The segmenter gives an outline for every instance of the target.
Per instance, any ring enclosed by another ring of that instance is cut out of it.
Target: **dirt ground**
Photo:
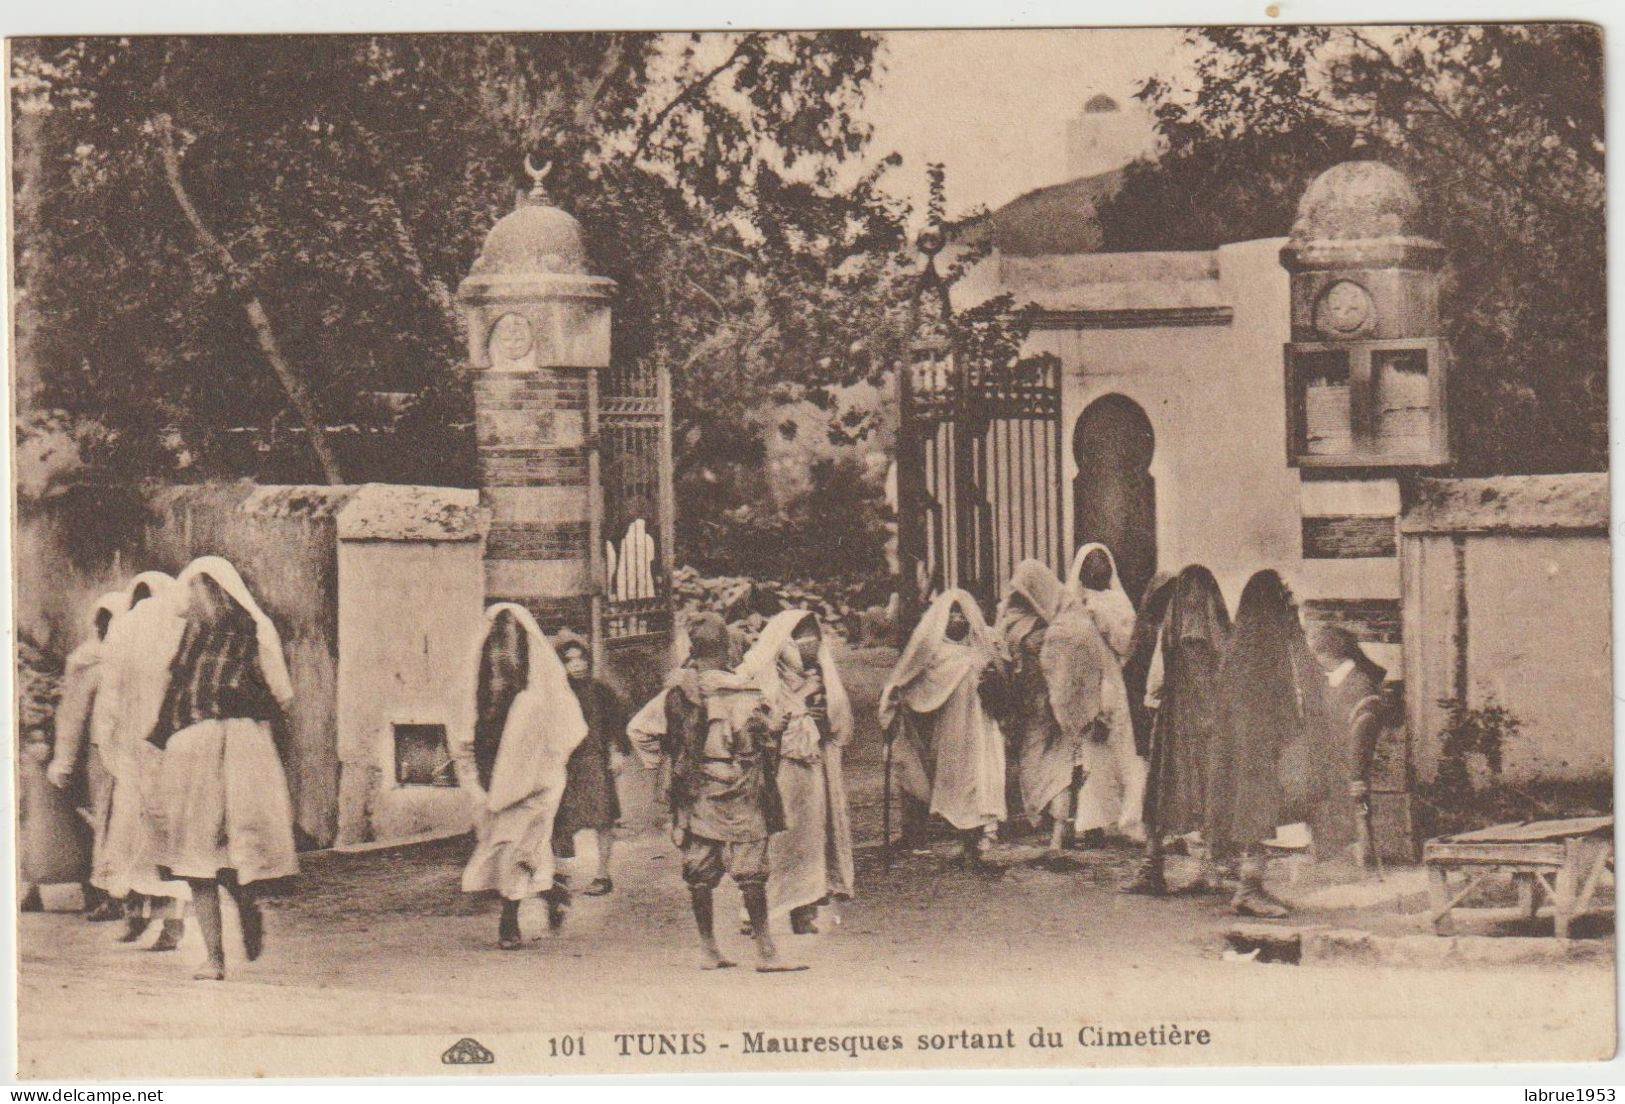
[[[385,852],[307,855],[297,892],[269,903],[267,954],[253,965],[232,956],[222,985],[189,980],[202,948],[191,931],[177,954],[157,954],[112,942],[113,931],[67,912],[22,915],[19,933],[20,1074],[24,1077],[442,1073],[441,1050],[468,1035],[500,1055],[491,1073],[779,1069],[798,1062],[832,1070],[900,1066],[1111,1065],[1590,1059],[1613,1053],[1614,977],[1611,964],[1358,969],[1264,965],[1224,960],[1221,933],[1231,920],[1221,897],[1138,898],[1116,892],[1137,855],[1127,846],[1079,855],[1072,870],[1055,872],[1022,862],[1035,848],[1006,850],[997,876],[956,869],[947,844],[931,855],[898,855],[888,870],[880,853],[881,753],[871,707],[894,652],[854,652],[845,668],[862,724],[847,760],[858,852],[858,898],[824,917],[821,935],[780,939],[806,973],[700,972],[677,856],[661,829],[649,775],[634,769],[621,782],[627,813],[615,857],[615,893],[576,900],[563,931],[548,934],[539,904],[521,916],[530,940],[518,953],[495,950],[495,904],[458,893],[466,837]],[[902,1052],[747,1057],[740,1031],[792,1034],[897,1033]],[[1211,1031],[1204,1046],[1086,1047],[1077,1036],[1088,1025],[1134,1028],[1173,1023]],[[1005,1032],[1018,1043],[1039,1028],[1058,1032],[1060,1047],[975,1048],[973,1034]],[[728,887],[717,898],[722,941],[748,963],[747,940],[736,932],[737,895]],[[667,1052],[640,1058],[632,1032],[668,1033]],[[704,1057],[669,1039],[703,1031],[710,1044]],[[561,1034],[577,1033],[586,1055],[560,1056]],[[577,884],[590,875],[589,837],[584,837]]]

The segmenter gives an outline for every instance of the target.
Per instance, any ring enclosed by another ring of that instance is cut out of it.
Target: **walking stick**
[[[889,872],[892,861],[891,814],[891,788],[892,754],[895,732],[890,729],[884,736],[885,741],[883,763],[883,869]]]
[[[1384,881],[1384,868],[1380,850],[1376,842],[1372,822],[1372,812],[1369,794],[1362,799],[1363,824],[1370,855],[1375,865],[1377,879],[1380,883]]]
[[[1358,843],[1365,858],[1374,865],[1377,881],[1384,882],[1384,870],[1382,860],[1376,844],[1372,821],[1372,811],[1368,792],[1362,792],[1356,799],[1356,810]]]

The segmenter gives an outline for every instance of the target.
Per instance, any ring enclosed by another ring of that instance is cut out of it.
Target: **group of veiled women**
[[[966,862],[979,868],[1002,823],[1022,817],[1049,828],[1049,858],[1069,845],[1100,846],[1108,830],[1145,844],[1145,862],[1125,890],[1166,893],[1164,856],[1172,844],[1205,857],[1193,888],[1218,888],[1224,866],[1236,867],[1235,910],[1251,916],[1285,915],[1263,884],[1266,847],[1280,825],[1305,819],[1323,855],[1356,841],[1358,808],[1380,725],[1381,671],[1346,631],[1323,630],[1312,653],[1288,587],[1274,570],[1248,580],[1233,623],[1213,574],[1198,565],[1152,582],[1137,612],[1104,545],[1080,548],[1066,583],[1036,560],[1017,566],[992,626],[966,591],[942,593],[919,621],[882,693],[878,711],[903,796],[903,837],[921,847],[932,816],[958,831]],[[660,777],[707,970],[733,967],[716,940],[713,894],[725,874],[738,884],[761,972],[802,969],[780,956],[770,928],[781,917],[795,934],[815,934],[818,907],[853,896],[852,839],[841,754],[854,729],[851,705],[819,618],[804,609],[776,614],[742,656],[721,618],[701,614],[686,627],[687,654],[659,694],[629,719],[614,692],[593,676],[590,645],[568,631],[549,638],[525,607],[501,602],[487,609],[474,660],[472,723],[449,748],[459,783],[470,799],[476,841],[462,888],[500,897],[499,947],[521,947],[520,904],[541,897],[551,928],[563,924],[576,833],[596,832],[599,868],[586,893],[608,894],[620,764],[633,752]],[[40,907],[34,884],[84,881],[90,919],[125,919],[121,940],[135,943],[158,915],[165,921],[151,950],[174,949],[189,900],[208,955],[198,979],[225,977],[220,889],[236,902],[245,958],[258,958],[265,940],[257,893],[297,871],[289,790],[274,738],[293,694],[278,632],[235,569],[220,557],[201,557],[174,578],[150,571],[95,603],[86,641],[69,658],[52,739],[23,747],[23,907]]]
[[[52,735],[24,749],[20,856],[27,908],[40,906],[37,885],[74,881],[85,883],[88,920],[124,920],[120,941],[134,944],[160,915],[164,922],[149,951],[172,951],[180,943],[186,906],[195,913],[208,957],[197,978],[217,981],[225,976],[220,889],[235,901],[245,958],[261,955],[265,929],[256,896],[263,887],[297,873],[291,801],[273,734],[293,696],[278,632],[230,562],[211,556],[195,560],[174,578],[159,572],[142,572],[124,590],[103,595],[93,606],[87,638],[68,658]]]
[[[732,966],[716,949],[709,895],[726,871],[741,884],[762,970],[798,969],[779,958],[768,929],[769,917],[787,917],[794,932],[811,934],[818,905],[851,894],[853,854],[839,750],[852,732],[851,707],[815,616],[795,610],[773,619],[738,664],[721,620],[701,618],[688,632],[691,654],[663,692],[631,724],[617,694],[592,674],[591,648],[573,632],[546,635],[526,608],[506,601],[487,608],[475,653],[471,725],[452,738],[449,750],[459,785],[469,797],[476,843],[461,880],[464,891],[500,897],[499,947],[521,947],[520,905],[533,897],[545,901],[549,928],[563,924],[571,893],[564,869],[582,830],[597,834],[598,871],[585,893],[610,894],[613,830],[621,814],[615,780],[636,736],[644,760],[660,769],[711,967]],[[189,901],[209,957],[198,979],[221,979],[225,971],[219,889],[235,900],[246,959],[258,958],[265,940],[257,893],[297,872],[289,790],[274,738],[293,694],[278,632],[230,563],[204,556],[174,578],[150,571],[96,602],[86,640],[70,657],[55,721],[30,728],[43,736],[24,748],[21,858],[25,910],[42,907],[37,885],[81,882],[90,920],[125,918],[121,941],[136,942],[158,915],[165,921],[151,950],[173,950],[180,942]],[[674,745],[671,734],[698,732],[694,755]],[[751,732],[763,736],[760,749],[739,743]]]
[[[1099,847],[1109,831],[1144,845],[1144,863],[1123,889],[1157,896],[1169,891],[1164,858],[1170,847],[1198,856],[1200,873],[1179,891],[1217,891],[1234,877],[1233,908],[1245,916],[1280,917],[1288,907],[1264,888],[1266,861],[1284,825],[1307,821],[1317,856],[1331,856],[1356,845],[1367,774],[1381,729],[1383,673],[1348,632],[1333,625],[1320,629],[1312,649],[1290,590],[1276,571],[1260,571],[1248,579],[1233,622],[1213,573],[1198,564],[1152,581],[1138,610],[1120,584],[1109,549],[1097,544],[1080,548],[1065,584],[1045,564],[1028,560],[1017,566],[991,627],[970,595],[954,589],[938,596],[919,622],[882,696],[881,714],[904,794],[903,838],[919,843],[930,815],[939,816],[960,833],[965,861],[978,866],[1003,822],[1020,818],[1049,826],[1048,860],[1059,860],[1063,847]]]
[[[506,950],[521,947],[520,907],[531,896],[547,901],[549,927],[561,925],[570,890],[557,862],[571,853],[570,838],[583,827],[599,831],[599,873],[587,893],[608,893],[609,834],[619,813],[614,777],[631,751],[658,773],[701,941],[704,968],[732,967],[716,940],[713,892],[726,873],[741,887],[747,933],[754,937],[760,971],[801,969],[780,957],[769,927],[775,918],[787,918],[793,933],[814,934],[818,906],[851,895],[853,854],[840,751],[853,730],[850,704],[816,615],[790,610],[770,620],[740,660],[734,655],[730,633],[714,614],[693,619],[683,636],[688,653],[659,694],[628,721],[612,691],[591,677],[587,644],[568,633],[549,639],[526,609],[506,602],[489,607],[478,653],[474,731],[451,749],[461,785],[472,796],[477,844],[462,878],[465,892],[495,892],[502,900],[497,944]]]

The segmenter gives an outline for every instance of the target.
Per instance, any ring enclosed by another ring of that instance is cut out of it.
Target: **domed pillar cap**
[[[1342,162],[1320,174],[1307,188],[1299,202],[1288,245],[1282,249],[1282,264],[1291,270],[1349,265],[1372,266],[1438,267],[1443,261],[1444,248],[1422,231],[1422,204],[1410,180],[1401,171],[1376,160]]]

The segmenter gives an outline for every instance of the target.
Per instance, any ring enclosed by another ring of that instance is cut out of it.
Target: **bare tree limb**
[[[180,153],[175,144],[171,119],[167,114],[160,114],[154,119],[166,181],[190,227],[240,294],[243,308],[261,350],[307,432],[312,450],[328,484],[343,483],[341,466],[326,437],[324,428],[301,378],[283,356],[270,318],[261,301],[253,292],[251,279],[246,271],[205,222],[186,189],[182,178]]]
[[[647,152],[648,144],[676,109],[692,101],[723,73],[733,66],[743,57],[745,49],[763,37],[762,32],[752,32],[742,37],[724,61],[685,87],[641,127],[638,141],[630,159],[635,162]]]
[[[575,123],[579,129],[586,129],[590,123],[603,87],[619,66],[624,53],[624,38],[619,34],[614,34],[604,54],[595,77],[578,91],[574,113]]]
[[[1494,152],[1497,143],[1483,141],[1468,122],[1439,96],[1416,79],[1390,54],[1355,28],[1344,28],[1344,32],[1374,60],[1407,95],[1422,103],[1422,109],[1411,108],[1414,113],[1431,113],[1457,134],[1463,145],[1460,155],[1475,157],[1487,167],[1490,176],[1478,175],[1493,187],[1497,185],[1508,190],[1522,202],[1558,217],[1567,217],[1573,212],[1560,203],[1551,203],[1533,182],[1521,175]],[[1401,120],[1399,124],[1409,135],[1417,133]]]

